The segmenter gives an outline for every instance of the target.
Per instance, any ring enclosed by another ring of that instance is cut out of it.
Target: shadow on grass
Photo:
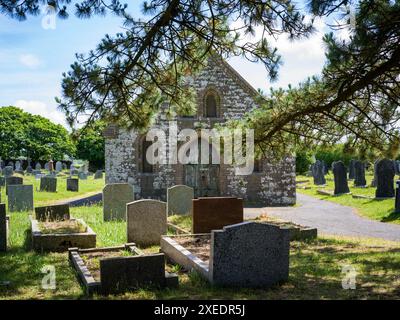
[[[381,222],[392,222],[398,220],[400,220],[400,212],[397,212],[393,211],[391,212],[390,212],[388,216],[383,217],[381,220]]]

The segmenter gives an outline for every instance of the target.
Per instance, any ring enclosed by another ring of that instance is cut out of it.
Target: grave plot
[[[121,293],[134,290],[143,287],[176,287],[178,284],[178,278],[176,274],[165,271],[165,257],[163,253],[155,254],[145,254],[132,243],[121,246],[104,248],[85,249],[69,248],[69,257],[71,264],[76,271],[79,278],[86,290],[87,294],[100,293],[100,294]]]
[[[289,229],[266,223],[244,222],[238,224],[227,226],[220,230],[214,230],[209,234],[202,234],[167,236],[163,236],[161,240],[161,249],[171,261],[179,264],[188,270],[195,270],[212,284],[223,286],[262,288],[267,288],[273,285],[286,281],[289,273],[289,253],[290,233]]]
[[[51,206],[35,208],[35,220],[31,216],[32,242],[33,249],[40,252],[43,251],[65,251],[69,248],[73,247],[84,248],[92,248],[96,247],[96,234],[83,220],[70,217],[68,205],[54,205],[56,206]]]

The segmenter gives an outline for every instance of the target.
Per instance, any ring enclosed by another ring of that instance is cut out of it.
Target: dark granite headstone
[[[29,165],[26,170],[27,173],[32,174],[33,170],[32,166]]]
[[[0,177],[0,187],[4,187],[6,182],[6,178],[4,177]]]
[[[6,209],[6,205],[0,203],[0,252],[4,252],[7,251],[7,224]]]
[[[359,187],[365,187],[367,183],[366,184],[365,173],[365,166],[364,162],[356,160],[354,163],[354,186]]]
[[[349,163],[348,178],[351,179],[355,179],[355,166],[356,160],[352,159],[351,159]]]
[[[70,214],[69,205],[67,204],[63,204],[59,205],[56,205],[40,207],[36,207],[35,210],[35,215],[37,220],[42,221],[58,221],[69,220],[70,218]]]
[[[377,175],[377,188],[375,194],[376,198],[389,198],[395,196],[394,187],[394,179],[395,171],[393,161],[388,159],[383,159],[378,162],[376,167]]]
[[[8,185],[8,209],[10,212],[14,212],[29,211],[33,210],[33,185]]]
[[[40,191],[52,192],[56,192],[57,190],[57,178],[55,177],[51,177],[47,176],[45,177],[41,177],[40,182]]]
[[[400,213],[400,180],[397,180],[396,183],[395,206],[395,211],[396,213]]]
[[[209,266],[210,277],[213,284],[223,286],[246,287],[258,287],[267,288],[282,282],[287,281],[289,273],[289,265],[290,233],[289,229],[266,223],[246,222],[225,227],[221,230],[216,230],[212,232],[211,241],[211,252]]]
[[[376,175],[377,169],[376,170],[377,164],[379,160],[376,160],[374,163],[373,170],[374,176],[372,180],[371,179],[371,183],[370,186],[372,187],[376,187],[377,185],[377,173]]]
[[[335,195],[348,193],[350,192],[347,181],[347,173],[346,168],[342,161],[338,161],[333,163],[333,169],[335,189],[334,192]]]
[[[398,160],[394,160],[393,163],[394,161],[395,174],[398,175],[400,174],[400,161]]]
[[[163,287],[166,285],[165,274],[165,257],[162,253],[158,254],[147,255],[127,257],[123,257],[100,259],[100,275],[102,292],[106,294],[111,293],[115,293],[138,289],[138,288],[151,286],[152,287]]]
[[[13,185],[22,185],[23,183],[23,178],[21,177],[17,177],[11,176],[6,178],[6,193],[8,196],[8,186]]]
[[[79,192],[79,179],[72,178],[68,178],[67,181],[67,191]]]
[[[192,200],[193,207],[192,220],[192,233],[209,233],[213,230],[221,229],[225,226],[243,222],[243,199],[231,197],[200,197],[200,198]]]
[[[315,186],[316,185],[325,185],[326,183],[326,181],[324,175],[324,170],[325,170],[322,162],[318,160],[312,165],[312,172]]]

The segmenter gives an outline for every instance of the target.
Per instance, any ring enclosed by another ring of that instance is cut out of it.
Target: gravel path
[[[297,193],[297,201],[300,206],[294,207],[276,207],[254,208],[245,208],[245,218],[255,218],[261,214],[265,214],[302,225],[314,227],[318,228],[318,233],[347,236],[357,237],[378,238],[387,240],[400,241],[400,225],[391,224],[367,219],[358,215],[353,208],[331,202],[318,199],[310,196]]]

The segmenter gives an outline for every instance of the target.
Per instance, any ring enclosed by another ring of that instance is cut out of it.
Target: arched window
[[[152,141],[148,141],[145,139],[143,139],[142,146],[142,172],[145,173],[153,173],[153,165],[149,163],[146,156],[147,150],[153,143]]]
[[[207,92],[204,100],[205,106],[204,111],[205,109],[205,117],[214,118],[212,117],[217,117],[217,112],[219,100],[219,98],[216,92],[212,91],[208,92]]]

